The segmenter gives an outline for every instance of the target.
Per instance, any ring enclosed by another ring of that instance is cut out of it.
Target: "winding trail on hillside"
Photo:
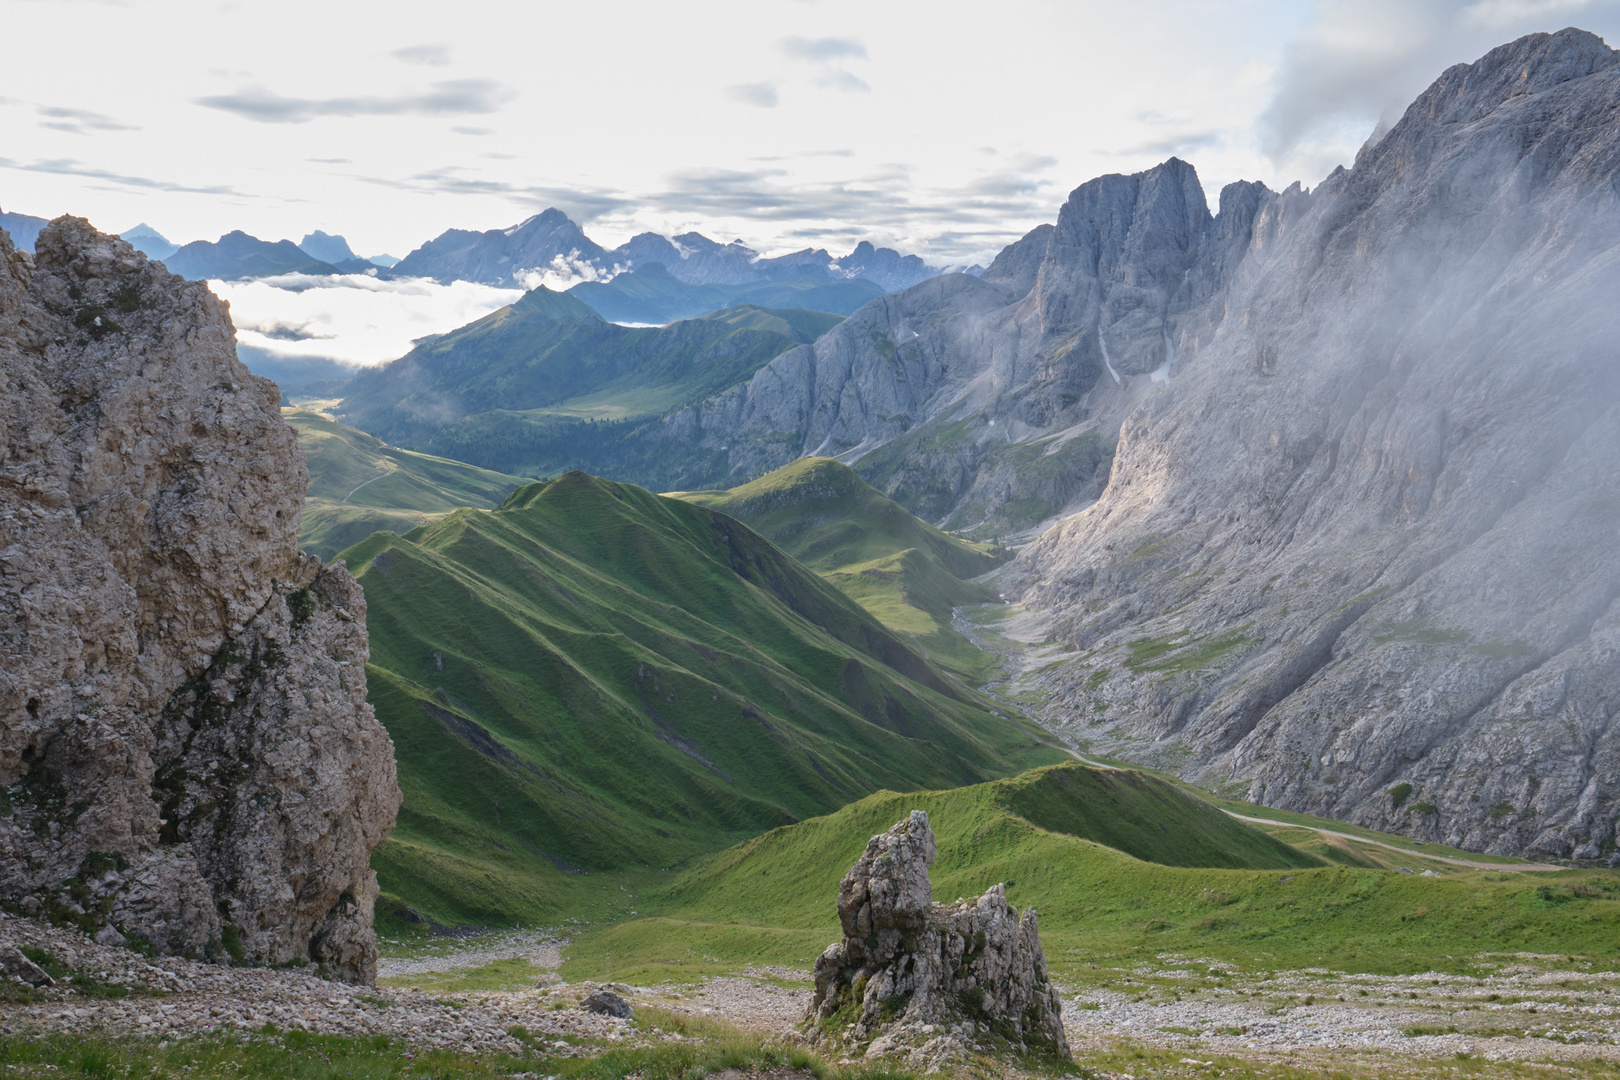
[[[1415,851],[1395,844],[1352,833],[1296,822],[1241,814],[1220,807],[1228,816],[1248,823],[1310,830],[1324,836],[1337,837],[1358,843],[1376,846],[1398,854],[1472,869],[1511,872],[1555,872],[1569,868],[1563,866],[1526,862],[1511,864],[1494,863]],[[979,632],[979,627],[961,614],[962,606],[952,608],[952,625],[975,646],[1000,658],[1008,678],[986,684],[980,691],[1010,709],[1018,707],[1000,691],[1010,686],[1026,665],[1021,650],[1001,643],[1015,641],[1011,638],[993,639]],[[1069,755],[1083,764],[1096,768],[1118,770],[1119,766],[1090,758],[1065,743],[1047,741],[1003,711],[1001,715],[1036,742]]]
[[[396,470],[390,467],[380,474],[364,482],[353,489],[346,495],[342,501],[344,504],[348,504],[353,495],[369,484],[392,475]]]

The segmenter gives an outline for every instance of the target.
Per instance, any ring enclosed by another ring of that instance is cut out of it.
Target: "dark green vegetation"
[[[998,668],[994,657],[977,648],[951,627],[951,608],[956,605],[994,602],[997,594],[991,587],[966,580],[986,573],[1005,561],[1008,553],[958,539],[922,521],[866,483],[850,468],[831,458],[804,458],[750,483],[730,490],[675,493],[679,497],[737,517],[834,585],[893,630],[910,636],[933,660],[976,685],[985,682]]]
[[[606,320],[625,323],[662,324],[697,317],[729,307],[745,304],[768,308],[801,308],[847,316],[872,299],[885,295],[883,287],[867,279],[832,280],[825,276],[804,276],[736,285],[710,284],[689,284],[671,276],[661,263],[649,263],[604,282],[583,282],[567,290],[568,294],[583,301]]]
[[[308,463],[310,484],[300,531],[300,545],[325,559],[380,529],[404,533],[462,507],[493,508],[528,480],[390,446],[376,438],[303,409],[283,409],[283,418],[294,430]]]
[[[343,553],[367,592],[371,642],[370,697],[395,743],[405,801],[395,833],[373,856],[386,895],[378,909],[385,926],[396,927],[401,900],[440,922],[493,924],[554,919],[618,901],[617,886],[768,830],[834,809],[879,789],[948,788],[1058,760],[1059,755],[995,713],[988,702],[944,674],[848,598],[737,521],[706,508],[572,472],[555,481],[520,488],[496,512],[461,510],[404,537],[379,533]]]
[[[609,975],[646,980],[719,972],[750,963],[806,965],[839,934],[834,903],[838,882],[871,837],[916,807],[927,811],[939,840],[939,858],[932,873],[936,899],[977,895],[994,882],[1006,882],[1013,904],[1037,906],[1048,959],[1060,979],[1085,981],[1092,964],[1134,965],[1165,954],[1213,958],[1260,970],[1324,966],[1351,972],[1467,971],[1480,953],[1552,952],[1611,958],[1620,950],[1620,874],[1592,870],[1537,874],[1484,871],[1435,878],[1345,865],[1330,866],[1234,820],[1176,787],[1140,773],[1069,765],[959,790],[876,794],[820,819],[778,829],[713,856],[639,898],[643,918],[590,932],[574,941],[564,973],[572,978]]]
[[[421,346],[397,361],[356,375],[339,410],[344,421],[393,442],[489,468],[533,475],[552,475],[575,468],[635,477],[665,487],[693,486],[680,478],[711,473],[714,464],[699,456],[674,455],[635,436],[640,427],[677,408],[708,397],[744,380],[779,354],[816,339],[841,317],[816,311],[737,307],[663,327],[635,328],[606,323],[578,298],[539,288],[508,307]]]

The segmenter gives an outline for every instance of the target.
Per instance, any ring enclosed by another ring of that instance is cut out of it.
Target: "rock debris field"
[[[1088,969],[1082,986],[1061,980],[1065,1034],[1077,1060],[1124,1043],[1183,1050],[1190,1055],[1332,1057],[1343,1052],[1445,1060],[1461,1053],[1488,1060],[1620,1060],[1620,975],[1559,956],[1519,954],[1483,958],[1495,970],[1479,977],[1435,974],[1378,976],[1311,970],[1270,974],[1243,972],[1218,963],[1170,956],[1135,969]],[[553,972],[567,944],[536,931],[495,934],[455,943],[439,956],[383,959],[379,976],[388,981],[471,971],[499,960],[524,959],[537,966],[535,982],[524,989],[430,993],[404,986],[361,987],[322,979],[306,971],[225,967],[170,957],[149,959],[124,948],[101,945],[74,932],[0,913],[0,945],[45,950],[77,980],[126,987],[125,998],[85,996],[64,980],[31,1002],[0,1005],[0,1024],[11,1031],[82,1031],[167,1037],[264,1027],[347,1035],[383,1035],[428,1049],[591,1056],[608,1046],[684,1038],[583,1010],[578,1003],[600,984],[561,982]],[[611,986],[638,1006],[719,1019],[753,1030],[788,1035],[803,1017],[813,994],[809,970],[754,969],[688,986]]]

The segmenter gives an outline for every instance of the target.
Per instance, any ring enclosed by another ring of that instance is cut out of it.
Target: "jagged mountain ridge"
[[[1103,497],[1022,554],[1011,586],[1082,654],[1043,681],[1056,723],[1102,750],[1149,760],[1264,802],[1488,851],[1611,859],[1620,804],[1620,742],[1611,722],[1620,691],[1620,375],[1614,286],[1620,278],[1620,55],[1583,30],[1527,37],[1444,73],[1385,136],[1317,188],[1260,200],[1247,253],[1198,324],[1198,349],[1179,349],[1177,377],[1129,416]]]
[[[509,228],[479,231],[450,229],[410,253],[391,269],[395,276],[432,278],[440,281],[467,280],[508,287],[530,287],[530,275],[550,271],[587,280],[605,280],[618,273],[657,263],[679,281],[695,285],[739,285],[803,276],[821,277],[834,281],[863,277],[891,290],[907,287],[938,272],[913,255],[907,255],[863,241],[848,255],[838,259],[823,249],[807,249],[767,259],[739,240],[723,245],[693,231],[669,239],[652,232],[641,233],[613,250],[601,247],[559,209],[551,208]]]
[[[804,454],[838,456],[891,497],[927,519],[988,535],[1022,528],[1095,497],[1104,483],[1118,425],[1134,405],[1162,389],[1173,373],[1175,352],[1196,349],[1220,318],[1214,298],[1243,258],[1257,212],[1273,196],[1260,183],[1235,183],[1222,190],[1219,215],[1210,215],[1193,167],[1175,158],[1140,174],[1102,176],[1074,190],[1054,225],[1039,227],[1005,250],[982,276],[944,275],[867,305],[818,341],[780,356],[743,384],[667,418],[647,439],[700,446],[722,469],[720,477],[694,476],[692,482],[712,484],[760,474]]]

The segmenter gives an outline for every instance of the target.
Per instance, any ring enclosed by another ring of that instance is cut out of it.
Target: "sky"
[[[0,78],[0,209],[46,217],[75,212],[110,232],[146,222],[175,242],[215,238],[238,227],[266,239],[298,239],[316,229],[345,236],[360,255],[401,255],[448,228],[500,229],[556,205],[608,247],[646,229],[670,235],[692,229],[774,254],[810,246],[842,253],[864,238],[943,264],[987,263],[1001,246],[1054,217],[1070,189],[1101,173],[1141,171],[1174,154],[1195,165],[1213,206],[1221,185],[1239,179],[1312,186],[1353,155],[1381,118],[1391,120],[1444,69],[1524,33],[1579,25],[1620,43],[1620,0],[972,0],[527,0],[255,2],[0,0],[10,48]]]

